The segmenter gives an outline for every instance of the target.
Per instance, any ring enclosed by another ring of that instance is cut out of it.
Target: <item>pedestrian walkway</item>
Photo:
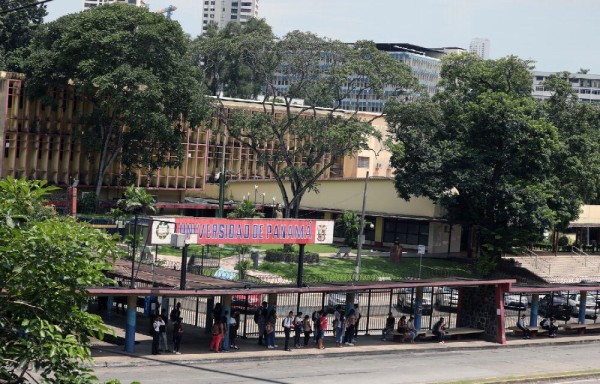
[[[263,360],[286,359],[292,355],[298,358],[317,356],[331,356],[349,354],[369,355],[387,353],[429,353],[453,351],[468,349],[494,349],[537,345],[541,346],[554,345],[568,345],[595,342],[600,342],[600,334],[576,335],[562,335],[552,339],[543,337],[527,340],[508,336],[507,346],[481,340],[449,340],[444,344],[424,340],[413,344],[388,341],[381,341],[380,331],[373,332],[370,336],[360,335],[353,346],[335,347],[334,338],[328,335],[325,339],[326,350],[316,349],[312,337],[308,347],[287,352],[283,350],[283,335],[276,338],[277,349],[271,349],[258,345],[256,337],[238,340],[239,350],[218,353],[210,352],[208,347],[210,338],[205,329],[187,325],[181,345],[181,356],[166,351],[158,355],[151,355],[151,337],[143,333],[136,333],[135,353],[125,353],[122,345],[117,345],[104,341],[94,340],[92,354],[95,366],[137,366],[180,363],[199,363],[224,360],[233,361],[238,359],[249,360]],[[124,338],[123,325],[126,317],[116,314],[114,319],[109,325],[114,329],[117,340]],[[149,329],[148,318],[138,317],[138,331]],[[172,348],[171,339],[168,346]]]

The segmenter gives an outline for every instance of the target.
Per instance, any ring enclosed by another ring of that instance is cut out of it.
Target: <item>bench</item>
[[[474,336],[478,337],[485,332],[484,330],[475,328],[465,327],[459,327],[455,328],[450,328],[446,329],[446,337],[457,337],[455,338],[460,339],[464,336]],[[436,336],[431,333],[431,337],[435,337]]]
[[[549,331],[540,327],[528,327],[531,333],[531,337],[535,337],[540,334],[546,333]],[[519,336],[523,334],[522,330],[515,326],[507,328],[512,331],[514,332],[512,333],[518,336]]]
[[[465,336],[473,336],[478,337],[485,332],[484,330],[475,328],[465,327],[458,327],[456,328],[450,328],[446,329],[446,338],[451,337],[455,337],[456,339],[460,339]],[[423,339],[436,337],[431,330],[422,330],[417,333],[417,338]],[[393,335],[393,341],[402,341],[403,334],[394,331],[389,334]]]
[[[405,341],[405,337],[404,334],[400,333],[395,330],[391,332],[387,335],[392,335],[394,343],[395,342],[400,342]],[[426,335],[426,330],[422,330],[418,332],[417,331],[417,335],[415,339],[416,340],[421,337],[425,337]]]
[[[566,323],[568,324],[560,324],[558,328],[562,328],[567,331],[574,330],[575,330],[580,334],[584,334],[584,333],[586,329],[586,324],[570,323]]]
[[[349,252],[353,249],[350,247],[339,247],[339,248],[336,254],[335,253],[335,257],[340,257],[348,258],[349,256]]]

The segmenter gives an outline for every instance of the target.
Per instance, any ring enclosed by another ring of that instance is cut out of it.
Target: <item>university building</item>
[[[577,73],[569,75],[569,80],[574,91],[581,102],[593,103],[600,102],[600,75],[594,74],[588,74]],[[545,99],[550,97],[552,93],[544,88],[543,83],[550,75],[557,75],[561,72],[532,71],[533,85],[532,94],[537,99]]]
[[[415,249],[418,244],[428,245],[428,251],[438,253],[461,251],[461,230],[458,226],[450,227],[443,219],[443,211],[433,201],[422,198],[414,198],[407,202],[397,197],[393,184],[393,170],[390,165],[390,154],[377,139],[370,139],[370,150],[335,160],[335,165],[325,172],[319,183],[319,193],[306,193],[302,201],[300,217],[333,219],[344,210],[360,211],[367,172],[369,172],[366,215],[369,224],[366,229],[367,246],[388,246],[397,241],[409,249]],[[78,116],[90,107],[72,92],[67,91],[56,94],[58,102],[54,107],[43,105],[41,101],[25,97],[24,76],[19,74],[0,72],[0,141],[3,151],[0,167],[0,178],[8,177],[47,180],[49,184],[66,188],[78,179],[79,194],[94,190],[98,166],[98,156],[84,147],[78,134],[83,130]],[[269,215],[275,204],[282,201],[279,189],[264,165],[260,164],[252,152],[231,138],[216,133],[218,122],[215,117],[211,122],[196,129],[187,129],[183,143],[185,156],[179,167],[163,168],[152,174],[139,171],[134,184],[145,189],[157,198],[157,205],[163,214],[183,214],[193,216],[214,216],[217,208],[218,185],[214,183],[215,174],[219,172],[224,157],[228,181],[225,193],[226,200],[235,202],[249,199]],[[121,177],[122,165],[116,160],[104,178],[100,199],[109,202],[121,197],[125,186]],[[229,110],[243,110],[253,114],[262,111],[262,104],[254,101],[224,99],[221,116],[226,116]],[[380,118],[371,123],[382,133],[386,133],[387,127],[384,119]],[[274,142],[265,146],[264,151],[275,151],[278,145]],[[366,112],[358,114],[359,118],[372,119],[375,115]],[[286,145],[293,146],[297,144],[293,137],[288,137]],[[321,166],[330,160],[326,155]]]

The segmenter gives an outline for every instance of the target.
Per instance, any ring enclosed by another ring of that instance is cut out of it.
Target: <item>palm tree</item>
[[[141,188],[137,188],[132,185],[124,192],[124,198],[119,200],[117,203],[117,207],[122,211],[128,214],[134,214],[134,236],[132,248],[132,266],[130,288],[134,288],[134,281],[135,259],[137,242],[138,228],[138,216],[149,212],[153,214],[156,210],[154,198]]]

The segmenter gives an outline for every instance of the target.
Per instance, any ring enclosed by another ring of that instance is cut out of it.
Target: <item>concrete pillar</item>
[[[222,295],[222,317],[225,323],[225,327],[224,328],[225,332],[223,340],[223,348],[225,351],[229,351],[230,344],[229,341],[229,329],[231,313],[232,295]]]
[[[112,313],[114,302],[114,298],[113,296],[109,296],[107,299],[107,317],[108,321],[112,321],[113,318]]]
[[[214,296],[207,297],[206,317],[205,329],[205,333],[210,333],[213,323],[213,311],[215,304],[215,300]]]
[[[375,234],[374,238],[375,246],[382,246],[383,244],[383,236],[384,222],[384,218],[380,216],[379,216],[375,218]]]
[[[169,305],[169,301],[170,303],[169,297],[162,296],[161,301],[161,316],[166,323],[167,321],[168,323],[170,310]]]
[[[585,323],[586,303],[587,295],[587,291],[582,291],[580,292],[579,313],[579,321],[580,325]]]
[[[277,305],[277,294],[275,293],[269,293],[267,296],[268,308],[269,312],[274,306],[275,308]],[[283,315],[281,314],[280,314],[278,315]]]
[[[496,285],[495,290],[496,313],[497,327],[497,342],[500,344],[506,344],[505,320],[504,301],[504,294],[508,289],[508,285],[502,284],[500,285]]]
[[[422,316],[423,294],[423,287],[416,287],[415,300],[414,313],[415,317],[414,319],[415,329],[420,330],[422,326]]]
[[[537,327],[538,314],[539,308],[539,294],[533,294],[532,297],[531,307],[530,324],[531,327]]]
[[[126,335],[125,340],[125,351],[131,353],[135,353],[135,341],[136,319],[136,314],[137,296],[133,295],[127,296],[127,306],[126,327],[125,331]]]

